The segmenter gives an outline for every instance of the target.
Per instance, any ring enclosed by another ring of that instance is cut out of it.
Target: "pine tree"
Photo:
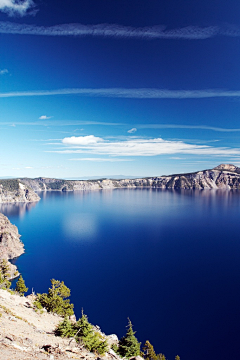
[[[0,264],[0,288],[5,289],[11,288],[10,287],[11,284],[9,280],[10,276],[10,267],[5,259],[3,259]]]
[[[90,351],[95,351],[101,354],[105,353],[107,350],[107,341],[102,339],[100,334],[94,330],[93,326],[89,323],[87,315],[85,315],[82,311],[82,317],[78,320],[76,324],[75,323],[76,335],[78,336],[78,340],[82,342],[86,348]]]
[[[28,289],[25,285],[25,282],[21,274],[16,284],[16,288],[15,290],[22,296],[24,296],[24,293],[28,291]]]
[[[175,360],[180,360],[180,357],[177,355],[175,358]]]
[[[158,360],[158,357],[156,353],[155,352],[153,345],[147,340],[145,343],[144,348],[143,346],[143,351],[142,356],[145,358],[143,359],[150,360]]]
[[[63,321],[59,323],[56,329],[55,333],[57,336],[66,337],[73,337],[76,333],[77,330],[74,329],[74,326],[72,322],[66,317],[65,317]]]
[[[164,354],[161,353],[157,355],[159,360],[166,360],[166,358]]]
[[[128,329],[126,335],[120,339],[119,343],[119,347],[118,352],[122,357],[125,357],[130,358],[131,357],[140,355],[140,348],[141,342],[140,344],[134,334],[136,333],[133,330],[131,321],[128,318]]]
[[[74,305],[70,304],[70,300],[65,298],[67,298],[70,296],[70,289],[65,285],[63,281],[62,282],[58,280],[52,279],[51,281],[52,287],[48,289],[48,294],[45,293],[37,295],[37,299],[35,303],[37,307],[41,306],[45,308],[48,312],[52,312],[62,316],[70,316],[74,314],[73,309]]]

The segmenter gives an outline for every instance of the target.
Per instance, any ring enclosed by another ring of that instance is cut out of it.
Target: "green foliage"
[[[111,347],[111,348],[117,355],[118,351],[118,345],[116,344],[112,344]]]
[[[74,326],[70,320],[66,317],[65,317],[63,321],[59,323],[55,332],[55,333],[57,336],[66,337],[72,337],[76,334],[77,330],[74,327]]]
[[[101,334],[94,330],[94,327],[89,323],[86,315],[82,313],[82,316],[77,322],[73,324],[69,319],[65,317],[65,318],[58,326],[55,332],[56,335],[63,337],[75,337],[77,341],[82,343],[88,350],[92,352],[96,352],[101,355],[105,353],[108,349],[107,341],[102,338]]]
[[[159,355],[158,353],[158,356],[159,360],[166,360],[166,359],[165,355],[160,353]]]
[[[93,327],[88,321],[87,315],[83,314],[82,312],[82,316],[75,325],[75,329],[77,330],[77,334],[78,338],[84,345],[89,351],[95,351],[99,354],[102,354],[106,352],[108,348],[107,343],[107,341],[102,339],[100,333],[96,332]]]
[[[140,355],[140,348],[141,342],[140,344],[134,334],[136,333],[133,330],[131,321],[128,318],[128,329],[126,335],[120,339],[119,343],[119,347],[118,352],[120,355],[120,356],[129,358],[131,357]]]
[[[143,359],[150,360],[158,360],[159,358],[157,354],[155,352],[153,345],[147,340],[145,343],[144,348],[143,346],[143,351],[141,355],[145,358]]]
[[[6,260],[4,259],[3,259],[0,264],[0,288],[3,289],[9,289],[11,284],[9,280],[10,276],[10,268]]]
[[[22,279],[22,275],[21,274],[16,284],[16,289],[15,289],[21,296],[25,295],[23,294],[28,291],[28,289],[25,285],[25,282],[23,278]]]
[[[73,309],[74,305],[70,303],[70,299],[66,299],[70,296],[70,289],[65,285],[63,281],[61,282],[58,280],[52,279],[51,282],[52,286],[48,289],[48,294],[45,293],[41,294],[37,294],[37,298],[35,302],[35,305],[39,308],[40,305],[45,308],[49,312],[55,313],[62,316],[70,316],[74,314]]]
[[[5,180],[0,180],[0,185],[4,186],[3,187],[3,190],[6,191],[17,191],[19,188],[19,181],[16,179],[7,179]]]

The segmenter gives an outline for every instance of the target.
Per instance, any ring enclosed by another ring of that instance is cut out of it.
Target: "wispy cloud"
[[[194,40],[211,38],[220,35],[235,37],[240,37],[240,29],[238,26],[230,25],[225,25],[224,27],[214,26],[207,26],[203,27],[195,26],[189,26],[181,28],[168,29],[167,26],[159,25],[148,27],[142,27],[138,28],[127,26],[123,26],[115,24],[106,24],[86,25],[77,23],[69,24],[62,24],[48,27],[14,23],[8,22],[0,22],[0,33],[49,36],[75,36],[82,37],[86,36],[99,37],[124,38],[155,39],[181,39]],[[17,6],[12,0],[0,0],[0,1],[8,3]],[[31,4],[32,0],[26,0],[21,6]]]
[[[213,98],[219,98],[226,97],[224,98],[240,97],[240,90],[226,90],[216,89],[194,90],[171,90],[167,89],[147,88],[65,88],[67,89],[46,90],[10,92],[4,93],[0,93],[0,98],[20,97],[41,96],[68,95],[78,95],[95,97],[118,98],[126,98],[149,99],[190,99]]]
[[[182,154],[222,156],[240,156],[240,148],[215,147],[213,146],[193,144],[181,141],[177,141],[165,140],[161,138],[148,139],[138,138],[131,138],[127,140],[117,141],[101,140],[94,143],[84,143],[81,136],[78,145],[76,140],[74,144],[70,144],[68,138],[62,139],[62,145],[70,145],[62,149],[50,151],[50,152],[66,154],[78,154],[83,153],[99,155],[122,156],[148,156],[165,155]]]
[[[189,125],[171,124],[139,124],[138,126],[139,128],[156,129],[168,129],[166,128],[175,129],[193,129],[210,130],[218,132],[240,132],[240,128],[223,128],[211,126],[203,125]],[[217,141],[219,140],[215,140],[213,141]]]
[[[52,116],[49,116],[43,115],[39,117],[39,120],[46,120],[52,118]]]
[[[8,69],[1,69],[0,71],[0,75],[3,75],[9,73]]]
[[[0,11],[7,13],[8,15],[12,17],[15,16],[23,16],[30,12],[28,11],[31,9],[36,6],[32,0],[25,0],[21,1],[15,0],[0,0]]]
[[[85,161],[102,162],[116,162],[129,161],[133,161],[130,159],[126,159],[110,158],[76,158],[74,159],[68,159],[71,161]]]
[[[136,132],[137,130],[137,128],[133,128],[127,131],[127,132],[131,134]]]

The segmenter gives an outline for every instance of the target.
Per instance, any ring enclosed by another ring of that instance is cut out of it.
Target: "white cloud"
[[[25,169],[32,169],[34,168],[30,166],[26,166]]]
[[[9,73],[8,69],[4,69],[0,70],[0,75],[3,75]],[[1,1],[2,0],[0,0],[0,1]]]
[[[88,136],[76,138],[75,137],[62,139],[62,143],[66,145],[70,145],[69,147],[62,150],[49,151],[51,152],[69,154],[78,154],[83,153],[99,155],[122,156],[152,156],[163,155],[186,154],[200,155],[225,156],[240,156],[240,148],[217,147],[205,145],[191,144],[178,140],[165,140],[161,138],[148,139],[140,138],[132,138],[120,141],[105,141],[92,135]]]
[[[240,37],[240,30],[239,26],[225,25],[225,27],[213,26],[200,27],[196,26],[189,26],[181,28],[167,29],[166,26],[160,25],[136,28],[128,26],[124,26],[113,24],[98,24],[94,25],[72,24],[62,24],[48,27],[4,22],[0,22],[0,32],[4,33],[19,34],[27,34],[45,36],[77,36],[81,37],[85,36],[102,37],[121,38],[160,39],[183,39],[194,40],[211,38],[220,35],[225,36],[236,37]],[[13,6],[15,0],[0,0],[0,2],[9,4]],[[31,4],[32,0],[27,0],[22,4]]]
[[[99,137],[95,137],[94,135],[90,135],[88,136],[84,136],[74,137],[76,136],[68,137],[64,138],[62,141],[63,144],[76,145],[83,145],[83,146],[96,144],[99,142],[103,141],[103,139]]]
[[[240,97],[240,90],[222,90],[216,89],[194,90],[174,90],[151,88],[68,88],[64,89],[48,90],[32,91],[12,92],[4,93],[0,93],[0,98],[19,97],[42,96],[67,95],[77,95],[97,97],[116,98],[155,99],[191,99],[214,98],[230,98],[234,97],[236,98]]]
[[[137,130],[137,128],[133,128],[127,131],[129,133],[135,133]]]
[[[20,1],[16,0],[0,0],[0,11],[7,13],[10,16],[14,16],[18,15],[19,16],[23,16],[27,14],[29,10],[33,8],[35,5],[33,1],[31,0],[24,0]]]
[[[76,158],[74,159],[68,159],[71,161],[85,161],[102,162],[116,162],[129,161],[133,161],[129,159],[107,158]]]
[[[41,120],[46,120],[52,118],[52,116],[49,116],[43,115],[38,118]]]

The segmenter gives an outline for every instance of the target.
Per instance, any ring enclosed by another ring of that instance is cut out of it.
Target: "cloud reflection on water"
[[[68,215],[64,217],[63,224],[63,230],[65,234],[65,238],[68,240],[79,241],[86,241],[93,240],[97,233],[97,223],[96,218],[93,214],[87,213],[76,213],[74,214]]]

